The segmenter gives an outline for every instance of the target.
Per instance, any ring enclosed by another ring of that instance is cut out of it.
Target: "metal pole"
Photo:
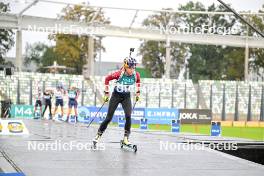
[[[159,91],[159,109],[161,106],[161,91]],[[159,83],[159,90],[161,90],[161,85]]]
[[[82,91],[81,98],[81,104],[83,107],[84,101],[84,81],[82,81],[82,86],[81,90],[82,88],[81,93]]]
[[[17,30],[16,35],[16,65],[19,72],[21,71],[22,67],[22,32],[19,28],[19,30]]]
[[[166,58],[165,69],[166,67],[165,72],[165,77],[168,79],[170,79],[170,74],[171,60],[171,46],[169,38],[167,36],[166,43]]]
[[[88,66],[89,76],[93,76],[95,75],[94,72],[95,68],[94,70],[94,38],[91,36],[89,36],[88,39],[88,55],[87,59],[89,60],[87,60]]]
[[[251,107],[251,85],[249,85],[249,91],[248,104],[248,110],[247,117],[247,121],[251,121],[252,116]]]
[[[249,62],[248,64],[249,60],[249,54],[248,39],[248,27],[247,30],[247,35],[246,39],[245,52],[245,58],[244,63],[245,61],[244,66],[244,80],[247,81],[249,80]]]
[[[184,96],[184,109],[186,109],[186,99],[187,93],[186,89],[187,89],[186,83],[185,83]]]
[[[18,78],[17,83],[17,102],[15,103],[20,104],[20,81]]]
[[[105,6],[91,6],[90,4],[88,5],[83,5],[86,7],[97,9],[101,9],[103,8],[115,10],[119,10],[134,11],[154,12],[159,12],[176,13],[180,14],[184,13],[191,14],[210,14],[215,15],[213,14],[220,15],[231,15],[234,13],[228,12],[208,11],[194,11],[176,10],[161,10],[153,9],[131,8],[125,8]],[[81,5],[76,2],[75,3],[69,2],[56,1],[48,0],[41,0],[39,1],[46,2],[55,4],[70,5]],[[264,13],[254,12],[241,12],[238,14],[245,15],[261,15]]]
[[[198,81],[197,94],[197,109],[199,109],[200,99],[200,86]]]
[[[226,102],[225,95],[225,83],[223,86],[223,96],[222,109],[222,121],[225,121],[226,119],[226,113],[225,106]]]
[[[45,90],[45,81],[43,81],[42,84],[42,92],[46,91]]]
[[[212,112],[213,104],[213,97],[212,99],[213,93],[213,87],[211,83],[210,88],[210,109]]]
[[[146,85],[146,107],[148,107],[148,87]]]
[[[189,74],[190,75],[189,71],[190,73],[189,69],[189,65],[188,67],[189,64],[187,64],[187,70],[186,68],[187,72],[186,79],[189,80],[189,76],[190,78]]]
[[[260,121],[264,121],[264,86],[262,86],[262,92],[261,101],[260,114]]]
[[[31,78],[30,83],[30,90],[29,95],[30,93],[29,98],[29,104],[32,105],[33,104],[32,101],[32,96],[33,98],[32,94],[32,90],[33,82]]]
[[[236,86],[236,95],[235,104],[235,108],[234,121],[238,121],[239,117],[238,107],[239,101],[238,95],[239,97],[238,90],[238,83]]]
[[[94,106],[98,105],[97,104],[96,102],[97,96],[97,89],[95,89],[94,92]]]
[[[102,47],[101,41],[102,43],[102,37],[99,37],[99,46],[100,44],[99,48],[100,46],[99,51],[99,65],[98,63],[99,67],[98,71],[99,69],[98,75],[101,75],[101,61],[102,53],[101,55],[102,51],[101,47]]]
[[[172,109],[174,106],[174,84],[172,84],[172,92],[171,105]]]

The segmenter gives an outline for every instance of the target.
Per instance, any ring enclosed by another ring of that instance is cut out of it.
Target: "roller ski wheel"
[[[97,148],[97,146],[98,142],[94,141],[92,141],[92,144],[91,149],[96,150]]]
[[[137,145],[132,145],[132,147],[135,153],[137,152]]]
[[[121,140],[120,143],[120,147],[123,148],[124,144],[123,145],[123,140]]]
[[[92,141],[92,147],[91,145],[92,149],[96,150],[97,148],[98,143],[101,136],[97,134],[96,136]]]
[[[120,147],[123,148],[127,148],[133,150],[133,152],[135,152],[136,154],[137,150],[137,145],[130,144],[128,145],[124,143],[124,140],[121,140],[120,143]]]

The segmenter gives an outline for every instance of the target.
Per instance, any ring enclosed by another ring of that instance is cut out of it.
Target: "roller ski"
[[[125,149],[129,149],[136,153],[137,151],[137,145],[131,144],[128,139],[128,137],[124,137],[124,139],[120,141],[120,147]]]

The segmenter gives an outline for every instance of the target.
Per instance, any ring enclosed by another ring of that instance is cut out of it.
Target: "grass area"
[[[235,137],[245,138],[257,140],[264,141],[264,128],[258,127],[223,127],[222,131],[222,135],[224,136]]]
[[[222,127],[222,136],[229,137],[234,137],[250,139],[262,141],[264,141],[264,128],[258,127]],[[184,132],[193,133],[210,135],[210,130],[211,126],[209,125],[201,125],[183,124],[185,125],[181,125],[181,130],[179,131]],[[169,125],[157,125],[151,124],[147,127],[152,130],[169,131],[171,130],[171,126]],[[132,124],[132,128],[139,128],[139,124]],[[117,124],[112,124],[115,126],[117,126]]]

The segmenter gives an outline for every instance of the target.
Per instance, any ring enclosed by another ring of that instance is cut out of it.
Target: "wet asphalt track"
[[[24,121],[31,135],[25,136],[0,136],[0,172],[16,172],[21,171],[27,176],[74,176],[103,175],[131,175],[135,176],[140,175],[158,176],[173,175],[191,175],[202,176],[209,175],[220,176],[243,175],[248,176],[259,175],[263,175],[264,171],[264,166],[210,149],[206,148],[199,150],[201,148],[182,144],[191,141],[232,141],[238,139],[202,136],[187,134],[173,134],[165,132],[144,132],[140,130],[134,129],[131,135],[131,139],[138,147],[138,153],[127,150],[121,149],[119,142],[123,135],[123,130],[116,127],[109,127],[103,136],[101,145],[96,151],[90,148],[90,142],[96,133],[98,126],[95,125],[88,128],[83,124],[69,124],[44,120],[24,120]],[[72,149],[66,146],[71,143],[73,144]],[[39,150],[34,150],[32,146],[37,146]],[[42,146],[49,145],[46,151]]]

